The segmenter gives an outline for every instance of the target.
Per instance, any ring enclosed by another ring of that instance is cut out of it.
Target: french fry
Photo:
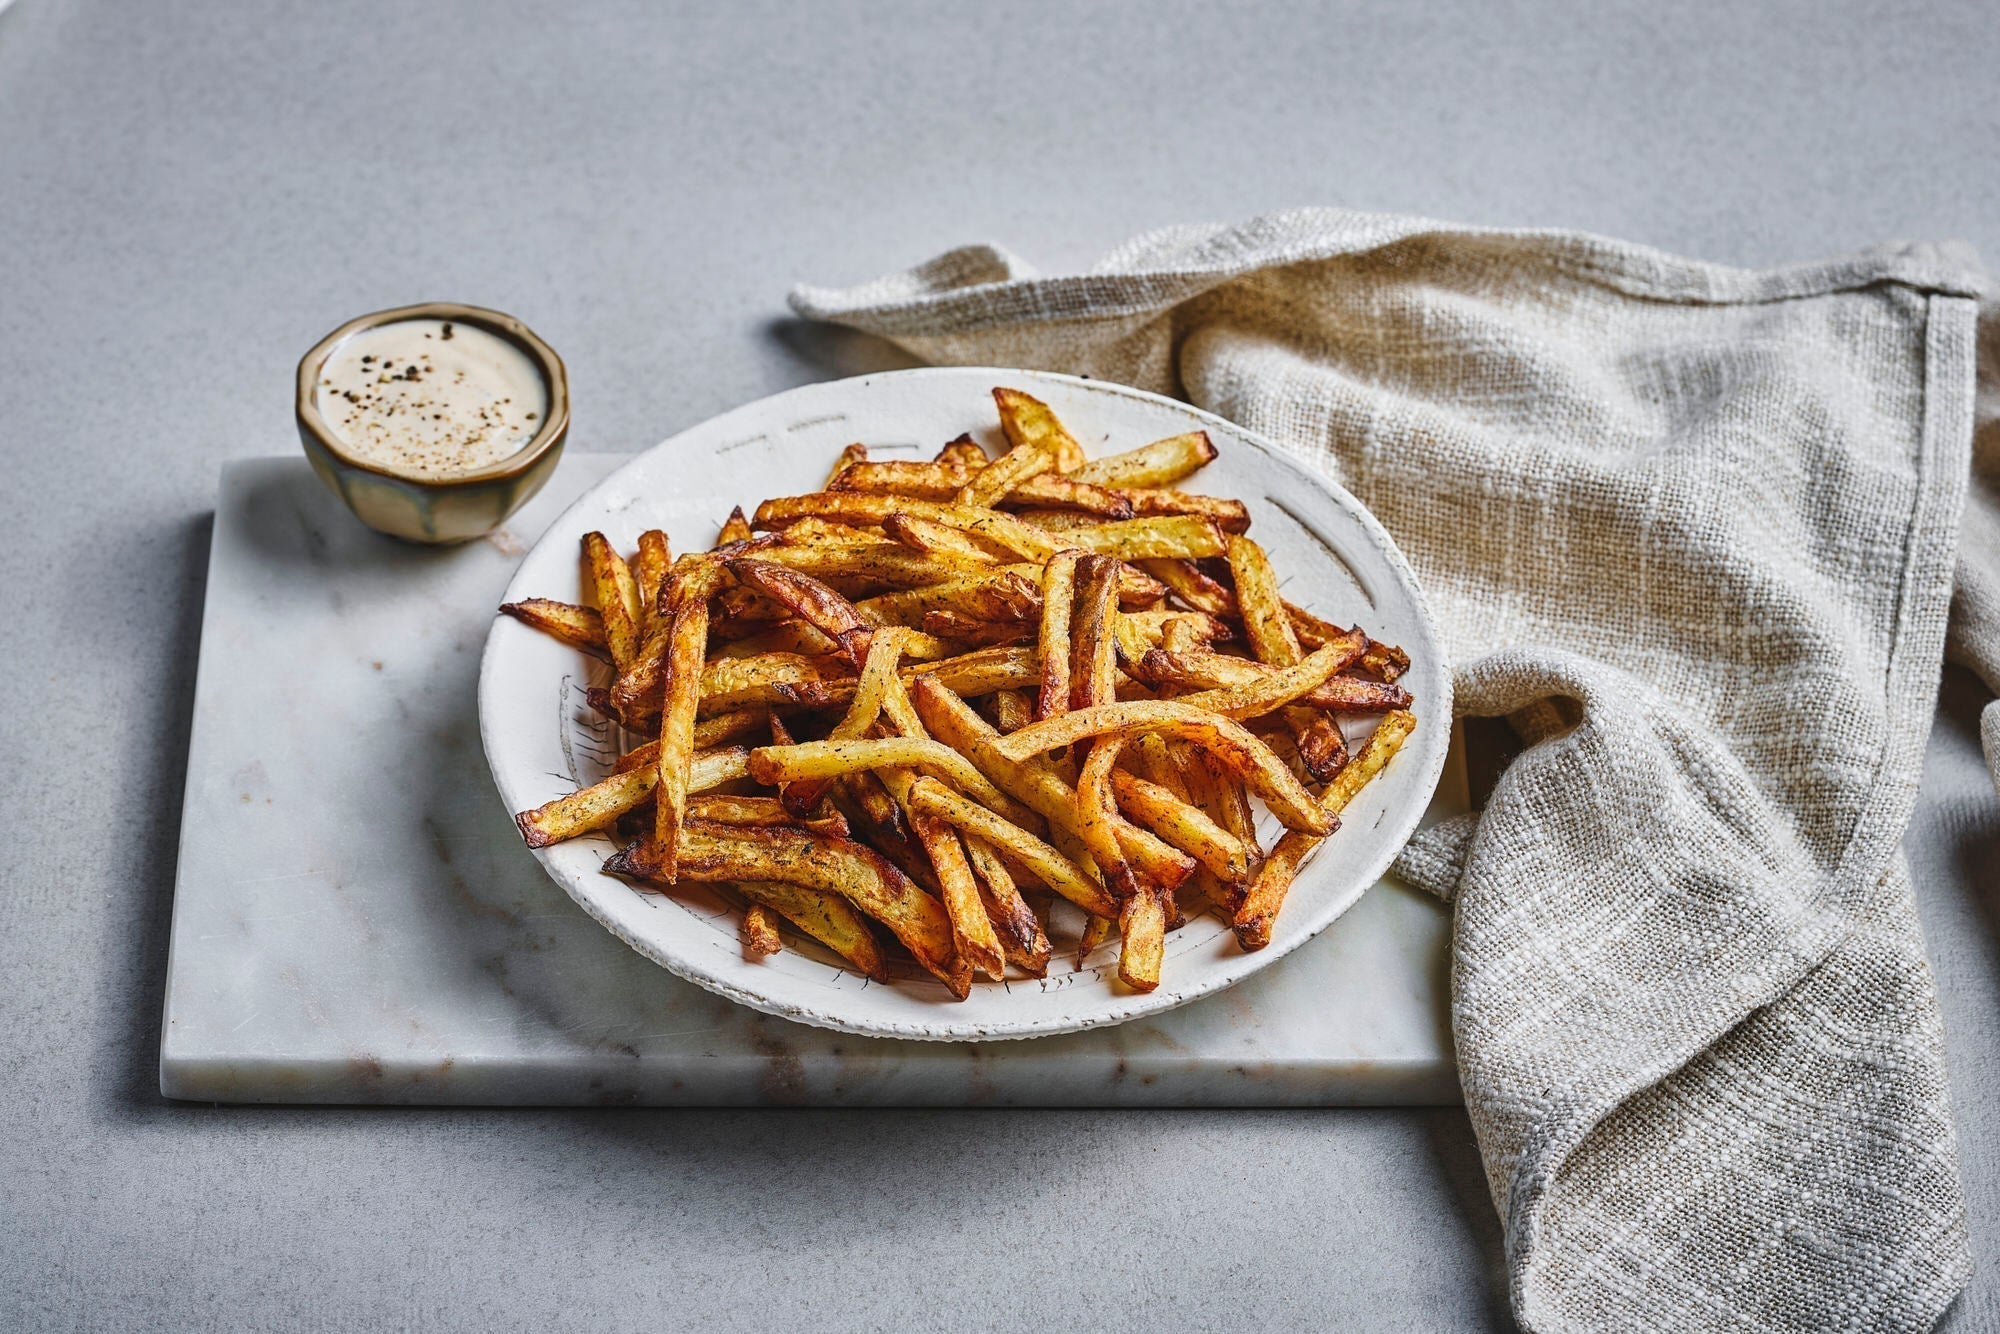
[[[1114,919],[1094,916],[1087,919],[1085,927],[1080,937],[1075,957],[1075,967],[1079,972],[1085,967],[1088,957],[1101,947],[1116,924]]]
[[[782,945],[772,910],[760,904],[753,903],[744,914],[739,925],[739,938],[747,955],[768,956],[780,952]]]
[[[908,791],[912,812],[935,817],[985,841],[1001,857],[1015,862],[1047,887],[1088,911],[1104,917],[1114,915],[1117,908],[1102,886],[1054,848],[986,808],[956,794],[934,779],[926,777],[915,780]]]
[[[657,602],[671,567],[671,552],[667,536],[662,530],[652,529],[640,534],[636,556],[631,564],[631,572],[639,593],[645,624],[650,629]]]
[[[546,599],[535,598],[502,605],[498,611],[568,644],[608,660],[609,651],[601,616],[595,609]]]
[[[675,588],[678,600],[672,608],[656,783],[654,836],[666,880],[673,880],[694,752],[693,740],[707,645],[707,598]]]
[[[1040,722],[996,741],[993,748],[1003,757],[1017,761],[1093,737],[1154,731],[1187,739],[1219,759],[1259,794],[1286,828],[1327,833],[1328,817],[1278,758],[1240,724],[1216,714],[1173,701],[1137,701],[1094,706]]]
[[[1138,449],[1088,462],[1064,471],[1075,480],[1112,488],[1154,488],[1169,487],[1189,476],[1216,457],[1216,450],[1205,431],[1197,431],[1160,440]]]
[[[958,832],[941,818],[912,814],[910,824],[930,859],[941,889],[941,898],[950,920],[957,954],[976,972],[997,981],[1004,976],[1005,960],[997,932],[990,919]]]
[[[1109,772],[1110,787],[1119,807],[1131,818],[1189,854],[1225,883],[1239,883],[1249,879],[1250,857],[1243,844],[1201,810],[1167,788],[1120,769]]]
[[[725,658],[711,662],[702,670],[698,716],[709,717],[753,708],[800,703],[805,687],[827,681],[838,660],[783,653],[772,653],[750,658]],[[851,695],[852,677],[841,680]]]
[[[937,502],[953,502],[986,464],[983,460],[972,466],[902,461],[864,464],[848,468],[830,483],[826,489],[893,495]],[[1046,471],[1019,483],[999,502],[1115,519],[1132,518],[1140,511],[1131,495],[1088,485]],[[1158,513],[1207,512],[1197,508],[1173,509],[1158,508]],[[1214,513],[1227,513],[1226,502],[1213,501]],[[1147,502],[1156,505],[1171,502]]]
[[[780,540],[776,545],[790,546],[831,545],[837,546],[874,545],[883,542],[883,535],[870,529],[816,518],[806,518],[790,526],[777,536]]]
[[[1228,540],[1228,558],[1245,632],[1257,659],[1283,669],[1298,664],[1304,652],[1278,589],[1276,576],[1263,549],[1250,538],[1237,534]],[[1298,751],[1310,774],[1323,781],[1330,779],[1348,761],[1343,739],[1334,721],[1307,708],[1287,708],[1284,716],[1296,739]]]
[[[935,611],[948,611],[982,621],[1029,620],[1039,614],[1041,600],[1038,588],[1018,574],[1001,570],[946,578],[927,585],[868,598],[854,604],[858,614],[872,627],[887,624],[920,624],[924,614]]]
[[[1232,589],[1209,576],[1193,561],[1178,559],[1148,559],[1137,562],[1144,571],[1164,584],[1176,599],[1189,608],[1217,617],[1234,617],[1237,613],[1236,597]]]
[[[738,542],[751,540],[753,534],[743,510],[740,506],[736,506],[721,526],[715,544],[717,548]]]
[[[983,564],[998,565],[1002,558],[989,547],[982,545],[966,532],[931,520],[905,514],[893,514],[883,521],[884,532],[899,543],[919,552],[948,553]],[[792,528],[799,528],[812,520],[802,520]]]
[[[837,477],[850,468],[868,463],[869,455],[866,446],[859,443],[852,443],[844,447],[836,459],[829,474],[827,485],[830,490]]]
[[[789,829],[735,830],[696,822],[684,830],[675,879],[734,881],[776,880],[840,895],[864,914],[884,924],[927,971],[939,977],[961,999],[969,993],[970,970],[956,958],[949,919],[941,904],[877,854],[856,843]],[[665,880],[658,846],[648,841],[629,846],[604,864],[608,873],[648,880]]]
[[[777,881],[736,881],[736,890],[757,904],[778,913],[804,933],[826,946],[864,975],[878,982],[887,982],[888,976],[880,948],[865,924],[865,919],[841,897],[805,887]]]
[[[1079,837],[1095,862],[1114,898],[1123,902],[1138,894],[1140,886],[1115,833],[1118,819],[1109,784],[1109,774],[1124,744],[1124,737],[1110,736],[1095,742],[1083,767],[1077,788],[1077,825]]]
[[[1030,643],[1034,637],[1033,627],[1023,622],[975,620],[957,611],[926,611],[920,621],[923,632],[946,639],[963,648],[1010,646]]]
[[[515,821],[528,847],[537,849],[612,826],[619,818],[652,797],[657,777],[657,762],[619,772],[595,784],[515,816]],[[690,792],[705,791],[748,775],[748,748],[734,747],[697,756],[690,766],[687,786]]]
[[[936,457],[936,462],[966,466],[983,466],[988,460],[987,452],[969,435],[963,433],[944,446]]]
[[[1031,445],[1045,452],[1059,472],[1070,473],[1086,464],[1084,451],[1046,404],[1020,391],[996,387],[993,393],[1004,433],[1013,449]]]
[[[1158,886],[1147,884],[1122,904],[1119,921],[1123,941],[1118,970],[1120,980],[1135,990],[1150,992],[1157,988],[1160,978],[1169,911],[1166,895]]]
[[[1077,838],[1076,789],[1044,763],[1006,759],[998,753],[999,734],[943,681],[921,676],[909,683],[914,704],[931,733],[971,760],[996,786],[1048,821],[1050,842]],[[1198,863],[1151,834],[1120,820],[1117,831],[1122,850],[1139,874],[1171,888],[1191,875]],[[1063,852],[1073,863],[1082,860],[1069,850]]]
[[[850,602],[820,581],[791,568],[752,558],[739,558],[728,562],[729,571],[742,583],[790,607],[794,613],[832,640],[859,672],[866,663],[872,631]]]
[[[1051,454],[1036,444],[1026,443],[1016,446],[978,470],[959,491],[955,499],[958,505],[990,508],[1013,493],[1023,482],[1049,470],[1056,463]]]
[[[1003,861],[984,840],[972,835],[961,834],[968,860],[979,881],[989,920],[997,933],[1006,962],[1036,977],[1044,976],[1053,949],[1040,922],[1021,895],[1015,880]]]
[[[1204,651],[1180,652],[1154,650],[1126,666],[1136,678],[1158,685],[1173,685],[1207,692],[1256,691],[1283,672],[1299,670],[1274,668],[1266,664]],[[1409,691],[1398,685],[1336,674],[1295,698],[1298,703],[1317,709],[1347,713],[1383,713],[1410,705]],[[1306,659],[1334,648],[1344,657],[1349,650],[1343,645],[1324,645]]]
[[[1210,519],[1195,515],[1169,515],[1103,523],[1070,529],[1060,535],[1094,552],[1129,561],[1162,558],[1190,559],[1222,555],[1228,546],[1224,534]]]
[[[1051,717],[1068,710],[1071,685],[1071,624],[1077,567],[1084,554],[1079,549],[1056,552],[1044,566],[1042,589],[1042,615],[1038,639],[1039,696],[1035,711],[1036,718]]]
[[[989,698],[994,712],[994,720],[1000,732],[1010,732],[1027,725],[1035,719],[1033,706],[1029,704],[1023,692],[1016,690],[995,691]]]
[[[898,589],[919,588],[955,573],[980,574],[992,569],[989,563],[947,552],[913,552],[895,541],[880,541],[842,543],[782,544],[764,548],[760,554],[766,560],[820,579],[847,579],[881,587]]]
[[[893,767],[921,770],[948,778],[956,787],[1005,818],[1021,825],[1039,827],[1040,821],[1029,808],[1005,794],[959,752],[934,740],[905,736],[827,740],[758,748],[750,753],[749,772],[758,782],[771,785],[814,779],[828,779],[859,771]]]
[[[638,650],[640,611],[638,593],[629,568],[602,533],[594,531],[585,535],[583,543],[586,572],[604,627],[606,641],[615,666],[622,672]]]
[[[1233,921],[1240,946],[1249,951],[1268,946],[1276,917],[1299,870],[1324,841],[1324,836],[1292,831],[1280,838],[1254,879]],[[1417,725],[1409,711],[1399,710],[1385,715],[1361,750],[1320,797],[1320,805],[1334,821],[1359,792],[1388,764]]]
[[[1070,630],[1071,651],[1069,708],[1074,709],[1112,702],[1116,694],[1116,642],[1112,627],[1117,615],[1118,561],[1101,555],[1084,556],[1077,566],[1075,599]]]
[[[1133,517],[1153,517],[1173,515],[1198,516],[1209,520],[1225,533],[1241,533],[1247,531],[1251,521],[1247,507],[1240,501],[1161,489],[1136,489],[1108,492],[1129,501]]]

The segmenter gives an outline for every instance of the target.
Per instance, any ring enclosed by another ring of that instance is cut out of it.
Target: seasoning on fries
[[[1339,815],[1398,752],[1416,725],[1403,651],[1288,602],[1242,502],[1177,489],[1217,454],[1205,432],[1187,433],[1093,460],[1047,405],[1016,389],[995,389],[1003,453],[962,435],[929,462],[873,460],[859,443],[840,452],[822,490],[734,511],[709,549],[673,555],[668,533],[647,530],[628,559],[596,531],[582,542],[587,607],[534,597],[500,611],[610,664],[611,680],[587,699],[629,739],[611,777],[515,817],[531,848],[599,832],[618,843],[604,869],[651,893],[702,883],[736,909],[745,956],[761,959],[807,938],[877,983],[926,972],[962,999],[979,978],[1042,977],[1058,951],[1078,961],[1116,935],[1120,984],[1150,992],[1169,968],[1166,940],[1191,913],[1219,912],[1246,950],[1266,947],[1291,885],[1309,856],[1339,843]],[[1267,856],[1254,829],[1253,795],[1286,829]]]

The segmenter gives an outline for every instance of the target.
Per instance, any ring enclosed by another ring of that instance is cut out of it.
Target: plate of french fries
[[[951,367],[809,385],[714,418],[637,457],[575,502],[523,561],[490,632],[480,675],[481,732],[495,780],[525,843],[576,902],[629,945],[680,976],[759,1010],[860,1035],[987,1041],[1073,1031],[1161,1011],[1234,984],[1327,928],[1382,875],[1425,811],[1444,765],[1451,713],[1449,675],[1419,586],[1392,539],[1356,499],[1258,436],[1188,405],[1120,386],[1040,372]]]

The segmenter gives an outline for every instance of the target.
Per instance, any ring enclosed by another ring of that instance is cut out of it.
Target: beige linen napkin
[[[974,246],[853,290],[798,289],[795,310],[885,336],[930,361],[1068,370],[1174,394],[1261,432],[1347,486],[1381,518],[1423,578],[1453,655],[1461,713],[1509,717],[1527,743],[1480,812],[1430,832],[1398,862],[1404,875],[1456,901],[1452,1007],[1462,1085],[1506,1232],[1514,1311],[1530,1329],[1920,1329],[1932,1324],[1970,1269],[1936,1001],[1897,844],[1910,815],[1940,670],[1972,431],[1977,265],[1965,251],[1912,245],[1766,273],[1719,268],[1581,235],[1490,231],[1339,211],[1307,211],[1140,237],[1084,275],[1039,279],[1001,250]],[[2000,580],[1968,592],[1993,666]]]

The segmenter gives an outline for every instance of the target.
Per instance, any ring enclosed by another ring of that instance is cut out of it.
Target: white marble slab
[[[1153,1019],[1056,1038],[969,1045],[860,1039],[757,1014],[681,981],[632,952],[585,915],[522,848],[480,755],[474,700],[478,660],[493,606],[529,541],[578,493],[623,459],[572,454],[544,493],[495,538],[447,551],[406,546],[362,529],[294,458],[245,461],[225,468],[217,507],[195,706],[161,1052],[161,1086],[167,1096],[212,1101],[521,1104],[1319,1105],[1457,1102],[1446,1009],[1446,912],[1419,893],[1385,880],[1320,938],[1232,990]],[[1433,814],[1462,805],[1464,774],[1455,752]]]

